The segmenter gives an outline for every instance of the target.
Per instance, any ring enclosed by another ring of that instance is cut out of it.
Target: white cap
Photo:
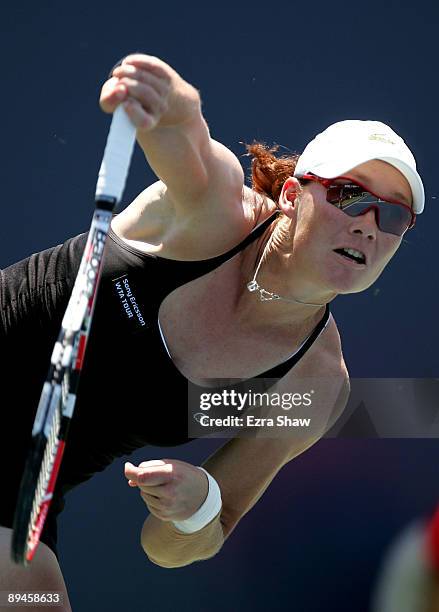
[[[403,139],[384,123],[376,121],[346,120],[333,124],[314,138],[307,146],[298,160],[295,171],[294,176],[299,178],[305,174],[312,173],[322,178],[334,178],[342,175],[357,166],[373,159],[377,159],[387,162],[396,168],[405,176],[412,190],[413,202],[413,210],[417,215],[423,211],[425,199],[423,183],[416,169],[416,160]]]

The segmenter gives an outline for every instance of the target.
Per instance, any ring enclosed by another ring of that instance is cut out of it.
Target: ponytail
[[[278,144],[270,148],[268,146],[255,141],[252,145],[246,145],[247,154],[253,157],[251,166],[252,172],[251,177],[252,189],[256,192],[266,196],[277,203],[284,183],[288,177],[293,176],[299,156],[299,154],[294,154],[289,156],[285,155],[277,157],[273,154],[279,149]]]

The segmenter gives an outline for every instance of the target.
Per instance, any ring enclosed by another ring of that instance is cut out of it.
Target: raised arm
[[[106,112],[113,112],[117,105],[123,102],[127,112],[137,127],[137,139],[151,167],[161,182],[156,184],[142,193],[135,211],[142,210],[142,218],[127,217],[130,226],[123,228],[127,238],[135,240],[147,240],[149,231],[158,233],[161,228],[153,227],[157,223],[163,223],[162,231],[163,235],[171,227],[188,231],[184,236],[187,245],[192,237],[206,241],[206,246],[212,244],[213,253],[226,249],[249,233],[254,223],[254,210],[247,198],[243,198],[244,178],[243,170],[236,156],[224,146],[210,137],[209,130],[201,111],[201,104],[199,92],[166,63],[155,57],[139,54],[134,54],[126,57],[103,87],[100,100],[101,106]],[[151,203],[160,205],[160,214],[151,215],[143,214]]]

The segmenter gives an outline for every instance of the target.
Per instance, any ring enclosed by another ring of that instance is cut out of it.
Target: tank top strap
[[[269,225],[274,221],[275,213],[255,227],[250,234],[234,247],[228,251],[218,256],[206,260],[186,261],[169,260],[162,258],[158,258],[165,275],[171,271],[179,276],[179,284],[186,283],[196,278],[206,274],[217,268],[240,252],[262,235]]]
[[[326,304],[324,314],[311,333],[304,341],[297,351],[284,361],[265,372],[259,375],[259,377],[268,378],[281,378],[287,374],[298,362],[311,347],[328,325],[331,313],[330,311],[329,304]]]

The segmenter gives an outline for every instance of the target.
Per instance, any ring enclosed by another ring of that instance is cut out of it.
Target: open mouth
[[[360,265],[366,265],[366,258],[364,254],[360,251],[350,248],[340,248],[333,251],[344,257]]]

